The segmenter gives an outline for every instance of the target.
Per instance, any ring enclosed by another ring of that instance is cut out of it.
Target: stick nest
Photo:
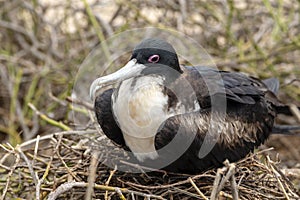
[[[14,198],[35,199],[81,199],[85,198],[111,199],[226,199],[299,199],[299,192],[281,171],[278,166],[278,162],[273,161],[265,154],[266,150],[255,153],[236,163],[225,162],[223,168],[213,169],[197,175],[174,174],[165,172],[160,170],[147,173],[143,173],[143,167],[127,162],[123,151],[109,142],[107,138],[95,130],[87,131],[67,131],[36,138],[26,142],[14,148],[8,144],[0,146],[5,150],[0,162],[1,178],[0,190],[3,198],[9,199]],[[122,172],[118,170],[121,164],[137,168],[142,172],[139,173]],[[108,167],[113,165],[117,163],[114,168]]]

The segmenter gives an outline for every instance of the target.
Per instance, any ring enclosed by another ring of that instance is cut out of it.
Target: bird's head
[[[144,40],[134,48],[131,58],[127,64],[123,67],[117,71],[113,73],[106,76],[101,77],[94,80],[90,87],[90,96],[92,100],[94,100],[96,92],[102,88],[125,80],[136,76],[154,74],[174,74],[174,70],[178,74],[182,73],[182,71],[179,64],[178,57],[175,50],[170,43],[160,39],[156,38],[150,38]]]

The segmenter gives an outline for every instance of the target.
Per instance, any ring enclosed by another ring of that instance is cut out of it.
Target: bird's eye
[[[153,55],[148,58],[148,62],[153,63],[157,63],[158,62],[160,58],[159,55]]]

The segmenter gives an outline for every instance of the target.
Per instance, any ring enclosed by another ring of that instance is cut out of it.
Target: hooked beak
[[[123,67],[117,71],[109,75],[98,78],[95,80],[93,82],[90,87],[90,98],[94,101],[95,96],[96,92],[102,88],[113,84],[117,82],[120,82],[127,79],[132,77],[140,73],[145,67],[145,66],[141,64],[137,64],[137,60],[135,58],[133,59],[132,59]]]

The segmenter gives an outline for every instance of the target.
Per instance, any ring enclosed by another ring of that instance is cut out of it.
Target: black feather
[[[111,104],[111,97],[114,90],[115,89],[110,89],[105,91],[95,99],[95,105],[94,107],[97,119],[105,135],[110,139],[117,144],[123,146],[121,147],[126,147],[122,132],[116,122],[113,116]]]

